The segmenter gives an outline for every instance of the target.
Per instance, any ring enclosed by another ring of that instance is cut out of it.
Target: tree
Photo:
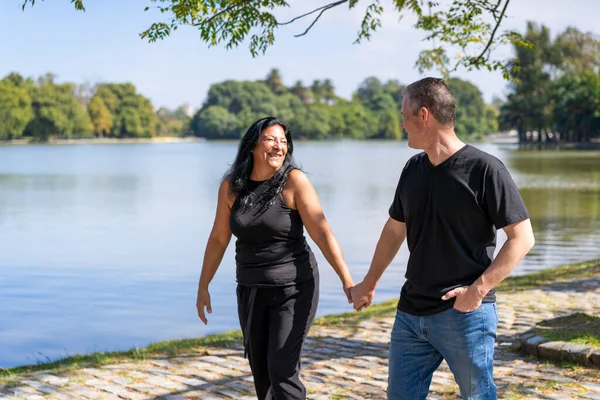
[[[343,117],[345,128],[344,137],[355,139],[363,139],[367,137],[370,137],[373,130],[374,123],[371,115],[360,102],[356,101],[346,102],[348,101],[342,101],[335,105]]]
[[[276,96],[264,82],[249,82],[247,81],[241,82],[229,80],[223,82],[211,85],[209,89],[207,97],[203,105],[205,107],[217,105],[227,109],[230,113],[237,114],[243,110],[248,109],[257,114],[266,114],[271,115],[275,113],[276,108],[274,103]]]
[[[32,120],[34,115],[31,104],[31,100],[27,88],[21,85],[25,81],[18,81],[16,86],[14,76],[9,76],[0,81],[0,140],[17,139],[21,137],[24,130],[28,123]]]
[[[130,83],[119,84],[113,83],[106,83],[98,85],[95,96],[100,97],[110,112],[112,119],[112,125],[110,131],[110,136],[120,138],[135,137],[152,137],[156,136],[158,120],[151,103],[149,99],[137,93],[134,85]]]
[[[191,125],[191,129],[194,135],[198,137],[202,137],[212,139],[238,139],[241,135],[237,123],[236,116],[223,107],[219,106],[209,106],[197,112],[192,121]]]
[[[173,111],[163,107],[157,110],[157,115],[159,120],[159,124],[157,132],[159,136],[176,137],[180,137],[188,134],[190,125],[191,119],[187,112],[188,106],[182,105]]]
[[[270,89],[277,95],[282,95],[286,88],[283,83],[282,78],[278,69],[272,69],[266,77],[265,82]]]
[[[486,104],[484,111],[484,118],[481,125],[481,133],[484,134],[496,133],[499,129],[499,122],[498,124],[499,116],[499,109],[495,106],[490,104]]]
[[[380,17],[385,11],[379,0],[336,0],[308,12],[299,10],[297,17],[283,22],[274,15],[280,10],[290,6],[286,0],[263,0],[259,1],[232,0],[153,0],[161,14],[167,16],[167,20],[152,23],[140,36],[152,42],[166,38],[181,26],[192,26],[197,28],[201,39],[210,46],[224,44],[226,48],[233,48],[248,40],[250,52],[255,56],[266,51],[274,42],[277,29],[281,26],[295,23],[301,20],[312,21],[297,37],[306,35],[325,12],[334,9],[351,9],[364,6],[364,15],[354,43],[370,40],[371,36],[382,24]],[[507,79],[509,70],[505,62],[491,57],[492,50],[498,45],[509,43],[523,43],[515,32],[499,30],[505,18],[510,0],[452,0],[450,4],[446,2],[424,2],[420,0],[392,0],[392,6],[399,19],[411,14],[416,18],[415,28],[424,32],[427,40],[433,44],[432,48],[421,52],[416,62],[418,70],[439,69],[446,75],[459,68],[501,70]],[[71,0],[77,10],[84,10],[84,0]],[[36,0],[23,0],[23,7],[34,5]]]
[[[405,85],[401,84],[396,80],[388,80],[383,86],[383,91],[391,95],[391,96],[398,106],[399,109],[401,109],[403,98],[403,92],[405,88]]]
[[[379,120],[379,125],[377,134],[374,138],[387,139],[402,139],[402,132],[399,118],[397,109],[390,108],[380,113],[381,117]]]
[[[334,100],[336,98],[334,85],[330,79],[326,79],[321,83],[322,98],[325,102],[331,104]]]
[[[94,133],[98,136],[102,137],[106,136],[110,133],[113,123],[112,116],[109,110],[104,102],[100,96],[93,96],[89,102],[87,110],[94,128]]]
[[[331,130],[330,127],[330,106],[323,103],[316,103],[307,107],[306,117],[302,120],[296,122],[296,131],[302,136],[312,139],[326,139]]]
[[[285,94],[277,97],[274,102],[275,109],[276,111],[272,114],[285,121],[292,121],[297,114],[301,116],[306,108],[298,97],[290,93]]]
[[[33,79],[29,78],[25,79],[24,77],[17,73],[13,72],[11,72],[3,79],[11,83],[13,86],[18,87],[28,86],[30,87],[34,85]]]
[[[356,92],[358,99],[364,103],[367,103],[371,101],[373,97],[383,89],[383,85],[379,79],[375,77],[369,77],[364,80],[359,86]]]
[[[574,76],[566,74],[560,78],[555,82],[556,88],[556,107],[555,111],[556,119],[556,128],[561,137],[568,141],[587,142],[592,138],[600,135],[600,77],[598,74],[588,71],[579,76]]]
[[[313,100],[316,102],[320,102],[323,100],[324,96],[324,92],[322,83],[318,80],[314,80],[310,88],[311,91],[313,95]]]
[[[373,97],[368,101],[364,103],[367,108],[375,112],[391,110],[397,111],[398,106],[391,95],[385,91],[381,90],[373,95]]]
[[[485,119],[485,104],[481,92],[476,86],[469,82],[456,78],[450,78],[447,82],[448,86],[451,90],[455,98],[456,104],[456,119],[455,130],[458,136],[464,139],[476,137],[482,138],[487,127],[487,123]]]
[[[48,74],[38,79],[39,86],[31,88],[32,108],[35,116],[26,127],[24,134],[37,140],[44,141],[53,136],[64,138],[89,136],[92,131],[92,124],[85,110],[79,103],[74,93],[74,85],[70,83],[55,84],[53,74]]]
[[[596,134],[596,97],[597,77],[600,70],[600,41],[593,34],[581,32],[571,26],[559,34],[553,42],[548,28],[528,22],[525,38],[535,46],[531,50],[515,47],[515,59],[511,62],[514,81],[510,86],[511,91],[506,101],[500,108],[500,124],[503,129],[516,128],[519,133],[519,142],[527,142],[535,139],[539,142],[554,142],[558,140],[575,141],[587,141]]]
[[[501,117],[504,123],[511,121],[518,123],[517,127],[520,142],[528,141],[532,136],[526,133],[534,131],[538,132],[538,140],[542,142],[542,133],[548,134],[551,123],[551,111],[552,69],[557,67],[560,61],[556,54],[556,48],[552,42],[549,29],[545,25],[539,26],[532,22],[528,22],[525,38],[534,45],[533,49],[526,49],[515,45],[514,49],[516,56],[511,62],[511,73],[514,79],[510,86],[512,93],[507,100],[514,104],[507,104],[501,108],[501,112],[512,114]]]
[[[292,88],[290,88],[290,92],[298,97],[304,105],[308,105],[310,102],[312,97],[312,93],[310,89],[304,86],[301,80],[298,80]]]
[[[568,27],[563,33],[559,34],[555,41],[556,51],[555,51],[557,59],[556,63],[560,65],[561,70],[573,75],[581,75],[587,72],[599,72],[600,60],[600,42],[599,37],[591,33],[584,33],[573,27]]]

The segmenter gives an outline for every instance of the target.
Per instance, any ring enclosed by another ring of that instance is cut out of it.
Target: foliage
[[[113,124],[112,114],[100,96],[93,96],[88,105],[88,113],[94,128],[94,135],[101,137],[107,136],[110,132]]]
[[[192,119],[191,131],[194,135],[211,139],[238,139],[253,121],[265,115],[275,115],[289,123],[295,136],[314,140],[347,138],[354,139],[402,139],[400,112],[404,85],[394,80],[382,82],[377,77],[370,77],[361,82],[351,102],[336,95],[334,87],[330,79],[316,80],[309,87],[298,81],[291,87],[285,87],[281,73],[277,70],[271,70],[264,81],[253,82],[228,80],[211,86],[203,106]],[[480,91],[471,83],[457,79],[448,80],[458,102],[459,117],[458,132],[464,139],[479,138],[497,126],[495,109],[485,105]]]
[[[30,87],[32,102],[33,118],[28,124],[24,132],[24,136],[31,136],[34,140],[45,141],[51,136],[63,138],[78,138],[90,136],[92,129],[92,124],[85,110],[79,103],[74,93],[74,85],[70,83],[55,84],[52,77],[48,76],[40,79],[37,86]]]
[[[189,114],[189,106],[183,105],[173,111],[163,107],[157,110],[157,115],[159,120],[158,131],[157,130],[158,136],[172,137],[181,136],[186,136],[189,132],[189,127],[191,122],[191,118]]]
[[[31,98],[28,89],[18,82],[16,83],[9,78],[11,77],[7,77],[0,81],[0,139],[3,140],[20,138],[26,126],[33,118],[33,111],[31,105]]]
[[[119,138],[131,138],[152,137],[156,136],[157,131],[158,119],[154,111],[150,100],[137,93],[134,85],[130,83],[119,84],[113,83],[98,84],[97,91],[89,102],[98,101],[94,99],[99,97],[109,111],[112,118],[112,122],[108,136]]]
[[[201,40],[211,46],[223,45],[228,49],[236,47],[247,41],[249,49],[253,57],[263,53],[274,43],[277,30],[282,26],[301,23],[300,20],[313,20],[297,37],[306,35],[325,12],[335,9],[339,12],[361,10],[362,18],[354,43],[360,43],[371,38],[382,25],[381,16],[385,13],[395,12],[399,20],[410,15],[416,18],[415,28],[425,33],[425,40],[431,43],[431,48],[422,51],[415,64],[420,71],[435,69],[441,71],[447,77],[459,68],[499,70],[508,79],[510,70],[506,61],[492,58],[492,50],[499,45],[510,43],[521,45],[527,45],[516,32],[500,30],[511,0],[453,0],[449,2],[414,0],[391,0],[391,10],[385,10],[380,0],[336,0],[315,9],[302,13],[285,22],[276,16],[282,10],[292,6],[285,0],[151,0],[164,19],[153,23],[139,35],[152,42],[166,38],[180,27],[192,27],[198,30]],[[83,0],[71,0],[77,10],[84,10]],[[22,0],[24,10],[27,5],[34,5],[37,0]],[[144,11],[149,11],[151,7],[146,7]]]
[[[533,45],[533,50],[515,46],[515,57],[511,62],[511,73],[514,79],[506,102],[501,106],[499,120],[501,129],[517,129],[520,142],[586,142],[600,136],[600,95],[598,74],[600,70],[600,41],[594,34],[581,32],[574,28],[570,27],[552,39],[549,28],[529,22],[524,38]]]

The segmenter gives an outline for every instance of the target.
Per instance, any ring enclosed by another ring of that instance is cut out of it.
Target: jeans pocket
[[[470,311],[467,312],[461,311],[453,307],[452,306],[452,310],[458,314],[463,315],[470,315],[475,313],[482,309],[481,308],[483,304],[481,304],[477,309]]]

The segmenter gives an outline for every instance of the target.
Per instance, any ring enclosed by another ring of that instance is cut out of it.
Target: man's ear
[[[427,108],[423,107],[421,107],[421,108],[419,111],[419,115],[423,122],[427,122],[429,120],[430,114],[429,116],[429,111]]]

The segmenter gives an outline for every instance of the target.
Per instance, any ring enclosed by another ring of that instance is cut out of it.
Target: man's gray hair
[[[443,126],[452,127],[455,125],[456,117],[456,106],[454,96],[444,81],[438,78],[428,77],[412,83],[404,89],[403,95],[408,98],[408,104],[414,115],[423,107],[427,108],[438,122]]]

